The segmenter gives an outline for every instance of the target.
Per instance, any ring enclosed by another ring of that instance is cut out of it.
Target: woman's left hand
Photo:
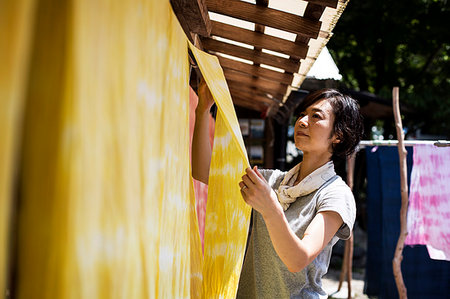
[[[253,169],[249,168],[246,169],[246,174],[242,177],[242,181],[239,184],[244,201],[251,206],[256,210],[264,217],[268,216],[272,213],[279,212],[283,212],[281,205],[279,204],[277,196],[274,190],[270,187],[265,179],[257,169],[256,165]]]

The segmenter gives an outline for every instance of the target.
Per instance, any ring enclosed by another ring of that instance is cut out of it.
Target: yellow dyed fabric
[[[203,298],[235,298],[246,244],[250,214],[251,208],[243,201],[238,184],[241,178],[249,164],[239,125],[223,72],[216,57],[200,51],[190,44],[191,49],[214,99],[218,108],[210,173],[205,225],[203,277],[202,294]]]
[[[187,40],[167,0],[130,0],[124,1],[92,0],[2,0],[0,4],[0,167],[0,293],[4,294],[8,255],[8,230],[17,233],[16,271],[14,295],[18,298],[224,298],[235,298],[246,241],[250,210],[241,198],[238,183],[249,163],[226,82],[216,58],[190,46],[219,108],[211,167],[205,233],[205,251],[202,255],[189,161],[189,105]],[[8,228],[16,172],[19,180],[16,227]]]
[[[190,261],[191,211],[189,162],[188,75],[187,46],[185,36],[167,1],[129,0],[125,1],[89,0],[37,0],[31,63],[27,91],[22,152],[21,198],[18,213],[19,232],[18,241],[17,298],[186,298],[190,296]]]
[[[0,298],[6,294],[6,275],[9,262],[8,252],[11,247],[9,242],[11,238],[9,225],[12,211],[13,186],[17,172],[17,153],[20,140],[22,114],[27,78],[27,73],[32,33],[34,1],[18,0],[16,1],[0,1]]]

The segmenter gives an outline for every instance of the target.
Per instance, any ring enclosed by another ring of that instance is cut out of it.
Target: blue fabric
[[[367,196],[366,200],[367,208],[367,253],[366,260],[365,283],[365,293],[369,295],[378,295],[380,291],[380,270],[379,266],[381,261],[382,254],[381,239],[382,224],[381,217],[381,189],[379,159],[379,155],[370,153],[371,148],[367,148],[366,151],[367,175]]]
[[[398,152],[397,147],[366,147],[367,177],[368,245],[365,284],[365,293],[370,296],[377,296],[381,299],[388,298],[399,298],[392,270],[392,261],[400,230],[400,221],[399,216],[401,204],[400,183],[400,176]],[[450,298],[450,262],[431,260],[425,246],[406,246],[403,252],[402,271],[403,277],[408,293],[408,298]],[[413,147],[407,147],[408,185],[412,166]]]

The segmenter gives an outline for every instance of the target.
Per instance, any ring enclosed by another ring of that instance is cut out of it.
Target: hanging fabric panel
[[[190,293],[190,228],[192,203],[189,168],[188,67],[186,40],[168,1],[152,1],[136,0],[112,2],[104,0],[95,1],[41,0],[37,2],[34,40],[24,122],[25,133],[23,144],[21,200],[18,220],[20,224],[18,246],[17,298],[188,298]]]
[[[0,296],[3,297],[6,293],[6,285],[8,266],[12,258],[12,254],[8,259],[8,252],[12,245],[8,241],[13,239],[9,236],[12,208],[12,200],[17,169],[17,154],[20,144],[22,112],[27,81],[27,73],[33,24],[34,8],[34,1],[17,0],[15,1],[0,1],[0,119]]]
[[[446,147],[441,148],[433,145],[414,145],[413,165],[411,175],[411,183],[409,199],[408,216],[407,222],[408,230],[408,234],[405,241],[405,245],[414,245],[418,244],[427,245],[428,253],[432,259],[445,260],[450,261],[450,155],[450,148]]]
[[[238,183],[249,164],[246,151],[233,105],[223,72],[216,57],[203,52],[199,50],[190,43],[190,48],[194,55],[218,108],[215,130],[214,142],[208,188],[208,196],[206,212],[204,250],[203,283],[203,298],[235,298],[246,244],[251,208],[242,200]]]

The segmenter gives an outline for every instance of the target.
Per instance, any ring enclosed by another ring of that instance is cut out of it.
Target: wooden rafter
[[[256,87],[260,89],[268,92],[285,94],[287,87],[287,85],[281,84],[277,82],[247,75],[247,74],[227,69],[224,70],[225,77],[229,80],[236,81],[246,85]]]
[[[265,26],[260,24],[255,24],[255,26],[254,30],[256,34],[264,34],[265,28]],[[267,8],[268,6],[268,0],[256,0],[256,5],[262,7]],[[261,53],[263,48],[257,45],[254,47],[255,52]],[[258,63],[254,63],[255,66],[260,66],[260,64]]]
[[[208,13],[208,10],[206,6],[205,0],[170,0],[173,10],[177,17],[183,29],[190,40],[194,43],[194,35],[197,34],[203,36],[209,37],[211,32],[211,24]]]
[[[309,3],[306,8],[304,14],[304,16],[310,19],[315,20],[319,20],[323,13],[325,9],[325,7],[321,5],[313,3]]]
[[[227,82],[230,90],[240,90],[243,92],[253,95],[259,95],[264,97],[268,97],[268,95],[269,95],[275,99],[275,101],[279,101],[283,98],[284,94],[285,93],[279,93],[271,91],[248,85],[243,84],[240,82],[227,79]]]
[[[230,59],[221,56],[217,56],[222,67],[242,72],[253,76],[260,77],[278,82],[283,84],[290,85],[293,79],[293,73],[282,73],[258,66],[245,63]]]
[[[269,106],[277,110],[279,102],[287,97],[292,87],[298,87],[302,82],[294,79],[294,73],[302,72],[301,80],[317,56],[320,45],[324,45],[330,36],[332,28],[329,23],[334,24],[335,20],[330,17],[339,17],[345,4],[340,0],[305,0],[307,4],[302,16],[268,7],[270,0],[256,0],[253,4],[246,1],[236,0],[170,0],[176,14],[189,39],[198,47],[217,56],[222,67],[233,98],[238,98],[240,103],[257,110],[263,111]],[[215,21],[210,21],[208,12],[243,20],[254,24],[254,30],[245,29],[235,25],[229,19],[219,18]],[[267,27],[296,34],[296,40],[292,41],[265,33]],[[268,68],[275,66],[279,71]],[[336,11],[324,10],[328,7]],[[261,104],[256,105],[252,101]],[[240,58],[248,62],[243,62]]]
[[[230,92],[232,97],[248,98],[254,101],[262,102],[270,105],[274,104],[275,101],[264,96],[259,95],[255,93],[249,93],[241,90],[237,88],[230,88]]]
[[[336,8],[338,4],[339,0],[304,0],[310,3],[318,5],[325,7],[327,7]]]
[[[270,0],[256,0],[256,4],[261,6],[268,7],[269,1]]]
[[[216,21],[212,21],[212,28],[211,35],[217,36],[240,42],[281,53],[300,59],[302,59],[306,57],[308,47],[307,44],[296,43],[288,40],[268,35],[258,32],[222,23]]]
[[[266,104],[259,102],[250,100],[245,98],[235,97],[233,99],[233,103],[236,105],[240,106],[254,110],[263,112],[268,110],[270,106]]]
[[[261,52],[231,44],[212,39],[205,38],[207,39],[202,39],[202,43],[205,49],[210,51],[222,53],[241,58],[245,59],[250,60],[256,63],[269,65],[272,66],[277,67],[291,73],[294,73],[298,71],[300,63],[297,61],[291,60],[277,56],[266,53]]]
[[[208,10],[221,14],[244,20],[258,24],[275,28],[311,38],[317,38],[322,22],[309,19],[292,14],[273,9],[260,6],[237,0],[229,0],[225,1],[215,0],[206,0]]]

